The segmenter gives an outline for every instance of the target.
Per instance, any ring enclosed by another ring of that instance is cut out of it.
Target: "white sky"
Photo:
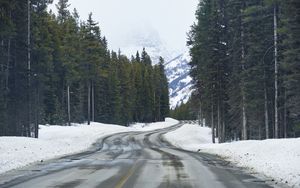
[[[184,51],[186,48],[186,34],[189,30],[195,19],[195,13],[198,2],[198,0],[69,0],[71,10],[76,7],[79,12],[81,19],[86,19],[89,12],[93,12],[93,16],[95,21],[99,22],[102,34],[108,38],[109,47],[115,50],[122,48],[127,34],[133,33],[145,32],[145,27],[153,29],[157,31],[162,41],[170,51]],[[58,0],[54,0],[55,5]]]

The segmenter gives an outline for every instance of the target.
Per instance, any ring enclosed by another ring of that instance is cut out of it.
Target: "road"
[[[85,188],[151,188],[218,188],[265,188],[270,187],[265,182],[250,175],[215,156],[206,154],[186,151],[174,147],[162,139],[162,135],[176,129],[182,125],[179,124],[172,127],[154,131],[142,132],[131,132],[112,135],[100,140],[88,151],[82,153],[45,162],[41,162],[30,167],[8,173],[0,176],[0,188],[10,187],[19,188],[41,188],[45,187],[60,188],[87,187]]]

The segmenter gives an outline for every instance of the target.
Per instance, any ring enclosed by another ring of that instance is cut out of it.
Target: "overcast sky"
[[[110,48],[116,50],[124,45],[124,39],[126,35],[132,32],[141,34],[145,32],[145,28],[150,28],[157,31],[161,39],[166,45],[171,50],[181,51],[185,49],[186,41],[186,34],[195,20],[195,13],[198,2],[198,0],[68,0],[71,5],[70,9],[76,8],[79,11],[81,19],[86,19],[89,12],[93,12],[93,16],[96,21],[99,22],[102,34],[106,36],[108,40]],[[54,0],[55,4],[58,0]]]

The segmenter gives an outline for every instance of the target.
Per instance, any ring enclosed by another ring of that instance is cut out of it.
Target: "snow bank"
[[[143,124],[138,124],[133,127],[126,127],[115,125],[96,123],[91,123],[91,125],[83,125],[75,124],[69,127],[65,126],[40,126],[40,139],[17,137],[0,137],[0,173],[3,173],[9,170],[15,169],[39,161],[44,161],[53,158],[76,153],[86,150],[100,138],[116,133],[132,131],[145,131],[152,130],[174,125],[178,121],[171,119],[166,119],[166,122],[151,123],[146,126]]]
[[[236,164],[241,167],[245,167],[251,171],[259,173],[271,178],[276,181],[281,182],[293,187],[300,187],[300,138],[296,139],[272,139],[260,141],[242,141],[230,143],[218,144],[211,144],[211,132],[210,128],[205,128],[194,125],[184,125],[184,126],[175,131],[169,133],[165,135],[165,138],[173,144],[177,146],[188,150],[197,151],[200,149],[203,152],[219,155]]]
[[[193,124],[185,124],[180,128],[174,131],[168,133],[164,135],[164,139],[165,138],[171,143],[175,146],[189,150],[194,151],[198,151],[199,147],[199,145],[204,145],[211,144],[212,140],[211,129],[204,127],[200,127],[199,125]]]
[[[158,129],[165,128],[176,124],[180,122],[176,120],[171,118],[167,118],[166,117],[165,122],[148,123],[136,123],[130,126],[132,128],[136,130],[137,131],[148,131]]]

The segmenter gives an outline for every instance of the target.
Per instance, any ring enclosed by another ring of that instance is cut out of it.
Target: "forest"
[[[151,59],[144,48],[129,59],[119,51],[115,52],[108,49],[108,42],[102,34],[98,23],[93,20],[91,13],[86,21],[81,21],[77,11],[70,12],[68,0],[60,0],[56,6],[57,15],[46,9],[52,0],[29,0],[25,1],[13,0],[0,0],[0,7],[0,136],[13,136],[38,137],[38,124],[65,125],[94,121],[127,126],[133,122],[151,122],[163,120],[169,113],[168,83],[164,70],[164,61],[162,57],[153,67]]]
[[[220,142],[237,140],[279,138],[300,137],[300,0],[279,1],[275,0],[201,0],[196,13],[196,21],[188,35],[188,43],[192,59],[190,63],[191,67],[191,75],[194,79],[195,89],[193,101],[182,107],[178,107],[173,113],[190,109],[194,118],[198,117],[213,129],[213,138],[217,137]],[[187,116],[192,115],[187,112]]]

